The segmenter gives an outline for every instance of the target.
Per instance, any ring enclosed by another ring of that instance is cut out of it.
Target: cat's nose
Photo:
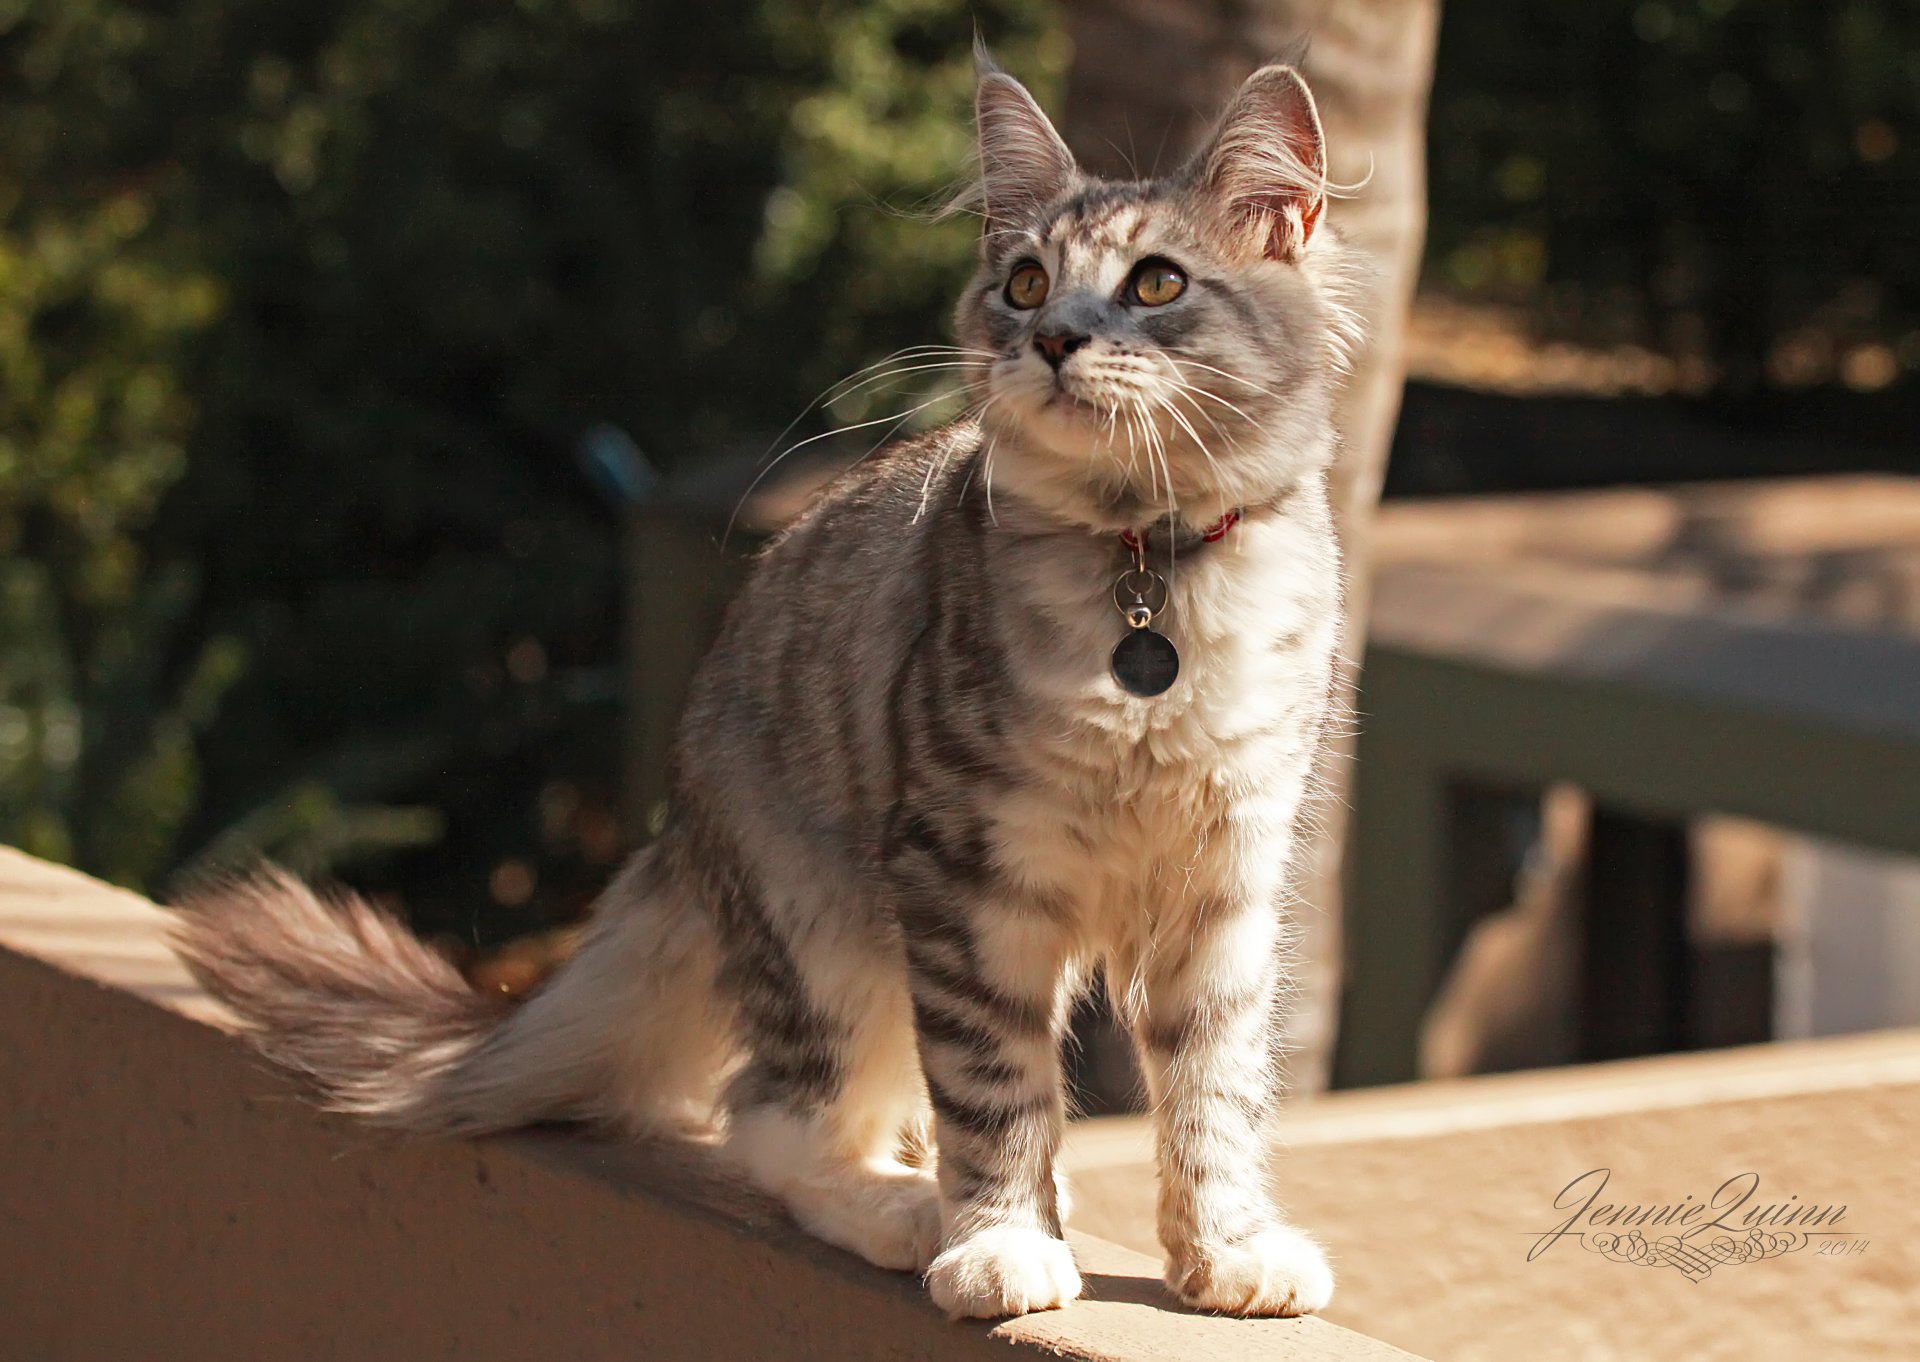
[[[1067,357],[1090,340],[1088,335],[1065,332],[1037,333],[1034,338],[1034,347],[1056,372]]]

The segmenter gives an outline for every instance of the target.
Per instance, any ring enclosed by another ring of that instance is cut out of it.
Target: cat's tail
[[[718,961],[711,925],[700,912],[660,890],[644,852],[609,887],[580,948],[524,1005],[477,993],[450,963],[389,915],[355,895],[322,895],[285,872],[268,870],[201,889],[186,896],[172,943],[202,985],[237,1015],[261,1053],[304,1079],[328,1107],[409,1131],[475,1134],[549,1120],[586,1120],[649,1133],[707,1124],[732,1057],[733,1020],[714,985]]]

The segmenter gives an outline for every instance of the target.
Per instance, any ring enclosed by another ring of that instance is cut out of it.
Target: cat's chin
[[[1041,404],[1041,409],[1064,419],[1075,419],[1104,424],[1112,418],[1110,410],[1090,399],[1061,388],[1056,388]]]
[[[992,454],[991,484],[1017,494],[1058,519],[1106,530],[1131,528],[1151,522],[1177,508],[1188,523],[1205,524],[1233,507],[1264,504],[1311,470],[1312,460],[1278,457],[1274,451],[1246,451],[1209,458],[1188,447],[1158,444],[1158,458],[1146,458],[1146,444],[1129,442],[1129,421],[1082,399],[1058,401],[1049,396],[1002,412],[985,435]]]
[[[1090,458],[1099,459],[1112,455],[1116,428],[1124,429],[1124,422],[1118,422],[1112,412],[1087,399],[1058,389],[1040,400],[1025,404],[1008,424],[1021,442],[1039,449],[1059,459],[1083,467]]]
[[[1086,399],[1061,390],[1056,390],[1021,413],[1019,423],[1029,438],[1043,444],[1062,456],[1084,458],[1091,451],[1104,451],[1111,443],[1115,419],[1109,411]]]
[[[1012,494],[1049,519],[1084,528],[1115,532],[1151,522],[1166,512],[1164,500],[1151,496],[1148,487],[1133,488],[1124,475],[1125,451],[1116,452],[1109,441],[1082,427],[1073,439],[1062,439],[1033,422],[1004,425],[994,448],[991,483],[1003,495]]]

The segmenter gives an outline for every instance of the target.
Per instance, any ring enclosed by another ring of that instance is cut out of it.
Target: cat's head
[[[981,265],[956,310],[957,336],[981,361],[972,387],[993,452],[993,481],[1102,529],[1140,523],[1172,508],[1198,524],[1232,507],[1264,503],[1332,460],[1332,401],[1357,333],[1346,253],[1322,224],[1328,189],[1324,140],[1313,97],[1293,67],[1269,65],[1249,76],[1192,162],[1167,178],[1105,182],[1082,172],[1060,136],[1024,87],[983,59],[976,108],[980,157]]]

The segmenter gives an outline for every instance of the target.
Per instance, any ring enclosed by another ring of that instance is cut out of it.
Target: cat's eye
[[[1131,277],[1129,291],[1134,301],[1147,306],[1160,306],[1171,302],[1181,296],[1187,286],[1187,278],[1179,268],[1167,261],[1150,259],[1139,266]]]
[[[1038,263],[1026,262],[1017,267],[1010,276],[1006,286],[1004,296],[1009,305],[1017,309],[1028,310],[1038,307],[1046,298],[1049,287],[1049,280],[1046,272]]]

